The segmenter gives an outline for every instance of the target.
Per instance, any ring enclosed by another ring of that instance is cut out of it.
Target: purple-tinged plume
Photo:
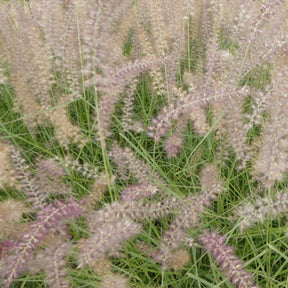
[[[137,221],[142,221],[154,219],[158,219],[170,215],[171,211],[176,210],[179,205],[179,201],[174,197],[172,198],[167,198],[157,202],[149,202],[145,203],[141,201],[129,201],[124,203],[115,201],[108,205],[106,205],[101,209],[97,211],[91,211],[86,217],[88,225],[90,230],[94,230],[103,225],[110,223],[112,224],[120,219],[128,218]]]
[[[107,75],[109,80],[103,79],[102,77],[94,79],[97,84],[99,90],[104,92],[99,103],[99,108],[97,112],[95,128],[97,132],[98,140],[99,140],[103,137],[104,140],[111,135],[110,128],[110,117],[114,110],[116,104],[120,98],[121,93],[129,83],[133,82],[133,79],[139,76],[143,73],[148,72],[155,69],[163,66],[163,60],[152,57],[145,59],[137,60],[132,63],[128,63],[121,67],[117,67],[114,71],[111,71],[110,75]]]
[[[249,202],[241,204],[236,210],[233,218],[240,220],[238,227],[241,231],[245,230],[245,229],[254,225],[257,223],[262,223],[268,218],[266,217],[274,218],[282,214],[287,213],[288,209],[288,195],[287,191],[283,192],[279,190],[272,198],[270,194],[262,198],[258,198],[254,204]]]
[[[121,193],[121,200],[124,202],[128,202],[138,200],[142,198],[152,196],[158,193],[159,191],[158,187],[156,185],[150,184],[137,184],[139,185],[134,185],[126,187]]]
[[[85,265],[92,265],[95,260],[109,252],[117,252],[121,247],[122,242],[126,241],[142,231],[142,225],[134,222],[126,218],[122,218],[109,223],[104,223],[95,229],[91,237],[80,242],[79,268]]]
[[[46,273],[46,275],[47,281],[50,287],[57,288],[67,288],[71,287],[71,286],[67,280],[65,279],[67,275],[66,269],[64,268],[66,264],[64,257],[68,254],[70,249],[71,249],[71,245],[68,243],[63,242],[63,243],[59,242],[59,243],[55,242],[53,246],[49,247],[45,250],[46,254],[46,265],[44,265],[44,269]]]
[[[188,230],[198,225],[201,220],[200,217],[205,210],[207,206],[211,205],[212,201],[216,199],[219,194],[223,191],[222,183],[218,180],[217,169],[215,165],[210,163],[201,171],[200,180],[203,192],[195,196],[190,194],[187,198],[178,201],[177,207],[179,211],[179,213],[171,224],[168,230],[164,231],[160,246],[160,252],[157,261],[161,262],[163,269],[167,269],[173,258],[173,251],[179,248],[180,244],[185,242],[187,239],[187,234]]]
[[[226,277],[235,285],[239,288],[257,288],[257,286],[251,281],[252,275],[248,272],[243,269],[244,263],[235,255],[232,247],[225,245],[226,237],[221,235],[216,232],[207,232],[199,237],[200,242],[202,243],[206,251],[210,253],[214,258],[219,266],[226,272]]]
[[[123,148],[119,146],[117,142],[115,142],[112,149],[109,153],[109,155],[113,160],[116,163],[121,179],[125,180],[129,171],[137,180],[139,184],[147,184],[153,182],[153,180],[160,183],[165,183],[161,177],[158,173],[153,171],[147,163],[135,157],[134,152],[128,147]]]
[[[29,167],[25,162],[25,159],[22,158],[21,153],[20,151],[13,149],[11,155],[11,159],[14,165],[16,173],[16,177],[19,182],[21,187],[25,193],[29,202],[31,202],[33,209],[38,210],[43,208],[45,203],[45,200],[47,196],[47,194],[40,193],[43,191],[39,191],[39,188],[35,180],[32,176],[30,172],[28,171]]]
[[[3,288],[9,288],[15,278],[16,278],[28,268],[29,262],[32,258],[34,249],[38,247],[42,239],[48,234],[50,230],[59,225],[64,220],[78,216],[82,213],[82,209],[77,202],[70,198],[65,203],[56,200],[53,205],[47,205],[41,212],[38,216],[35,222],[31,223],[30,227],[28,231],[21,235],[22,242],[17,245],[14,250],[14,254],[7,257],[6,262],[7,263],[6,270],[4,273],[5,278]]]

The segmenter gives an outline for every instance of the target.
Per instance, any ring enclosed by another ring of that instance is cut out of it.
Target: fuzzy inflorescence
[[[54,288],[76,286],[75,277],[90,277],[93,272],[98,274],[91,286],[110,287],[137,287],[143,284],[177,287],[196,285],[186,274],[170,277],[169,267],[174,271],[185,269],[190,261],[192,246],[194,259],[198,254],[199,243],[211,254],[233,284],[239,287],[256,287],[232,247],[226,245],[226,238],[215,232],[203,232],[204,228],[217,227],[224,230],[231,226],[230,219],[239,229],[242,238],[243,230],[257,223],[287,212],[288,202],[284,183],[288,169],[288,56],[288,0],[244,1],[213,0],[209,1],[183,0],[13,0],[0,2],[0,244],[0,274],[3,287],[8,288],[25,273],[35,274],[44,272],[47,285]],[[140,256],[131,248],[135,247],[161,266],[157,271],[144,266],[134,269]],[[263,196],[252,202],[241,203],[232,217],[226,215],[235,209],[234,202],[248,195],[245,187],[249,187],[252,198],[260,189]],[[208,261],[204,256],[193,264],[200,287],[200,270],[206,269]],[[278,286],[285,282],[283,264],[274,276]]]
[[[206,251],[212,254],[216,262],[225,272],[227,278],[235,285],[240,288],[258,288],[251,280],[252,276],[249,272],[245,271],[243,267],[244,263],[236,256],[232,247],[226,245],[226,237],[221,235],[217,232],[208,232],[199,237],[200,242],[202,243]]]

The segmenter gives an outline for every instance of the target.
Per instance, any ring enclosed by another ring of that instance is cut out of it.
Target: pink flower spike
[[[239,259],[234,253],[233,248],[225,244],[226,240],[226,237],[221,235],[214,231],[215,232],[208,232],[199,237],[200,242],[202,243],[206,251],[210,253],[214,258],[217,263],[226,273],[226,277],[235,285],[239,288],[257,288],[257,286],[251,281],[252,275],[248,272],[243,269],[244,262]]]

